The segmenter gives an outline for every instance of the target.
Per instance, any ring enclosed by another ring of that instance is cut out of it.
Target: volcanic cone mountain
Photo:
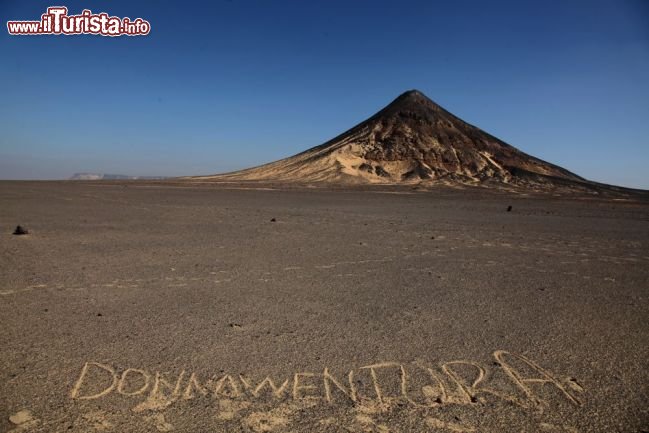
[[[526,154],[512,146],[451,114],[418,91],[412,90],[402,94],[386,107],[365,121],[327,142],[291,157],[253,168],[225,174],[199,177],[194,179],[228,181],[331,182],[340,183],[442,183],[455,184],[494,182],[526,185],[584,183],[584,179],[562,168]]]

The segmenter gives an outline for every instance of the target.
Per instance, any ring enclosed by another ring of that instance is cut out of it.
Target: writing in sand
[[[70,392],[70,398],[77,400],[94,400],[116,395],[134,400],[133,411],[162,410],[176,403],[197,398],[222,398],[252,401],[258,399],[283,401],[291,399],[297,401],[306,400],[323,404],[363,404],[369,401],[387,408],[393,403],[406,404],[415,407],[433,407],[453,404],[458,405],[478,404],[488,399],[500,399],[526,409],[547,405],[550,399],[558,399],[576,406],[581,406],[579,394],[584,391],[574,378],[557,376],[525,356],[500,350],[493,353],[493,361],[488,368],[472,361],[460,360],[441,363],[435,366],[427,366],[417,362],[406,364],[395,362],[381,362],[363,366],[344,372],[334,372],[328,367],[313,371],[296,372],[286,375],[267,376],[223,373],[211,375],[179,369],[173,372],[148,371],[140,368],[117,369],[104,363],[90,361],[85,363]]]

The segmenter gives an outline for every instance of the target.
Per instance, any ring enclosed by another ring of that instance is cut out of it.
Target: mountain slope
[[[331,140],[294,156],[253,168],[219,175],[196,177],[192,179],[228,181],[335,182],[352,183],[476,183],[489,182],[521,184],[583,183],[584,179],[562,168],[526,154],[512,146],[465,122],[436,104],[419,91],[412,90],[402,94],[386,107],[370,118]]]

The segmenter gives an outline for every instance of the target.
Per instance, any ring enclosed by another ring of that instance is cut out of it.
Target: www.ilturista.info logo
[[[130,36],[140,36],[149,34],[151,27],[149,22],[140,18],[132,20],[128,17],[120,18],[103,13],[95,14],[90,10],[86,9],[79,15],[68,16],[68,8],[63,6],[53,6],[47,8],[47,13],[41,14],[41,21],[7,21],[7,28],[10,35],[72,35],[87,34],[116,37],[125,35]]]

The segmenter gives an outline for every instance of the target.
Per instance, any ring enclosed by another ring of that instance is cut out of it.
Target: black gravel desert
[[[649,428],[649,207],[646,194],[549,193],[476,187],[349,186],[319,187],[254,183],[204,183],[196,181],[103,181],[95,182],[0,182],[0,306],[2,355],[0,359],[0,431],[25,432],[617,432],[646,432]],[[20,224],[29,234],[12,234]],[[429,172],[419,165],[414,174]]]

